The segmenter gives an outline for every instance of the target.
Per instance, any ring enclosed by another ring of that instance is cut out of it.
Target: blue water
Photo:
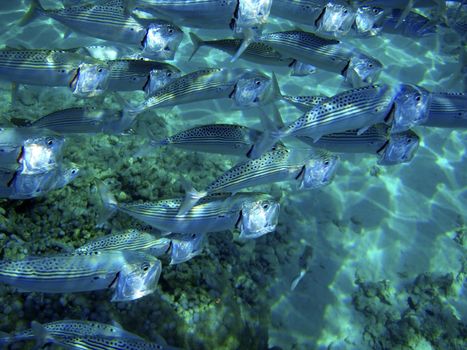
[[[135,301],[126,303],[110,303],[110,291],[68,294],[21,293],[6,285],[0,285],[0,330],[9,333],[29,328],[31,321],[48,322],[66,319],[91,320],[117,324],[153,342],[161,335],[169,345],[190,349],[464,349],[467,337],[466,258],[467,169],[465,130],[416,127],[422,143],[411,163],[389,167],[377,166],[375,156],[343,155],[335,179],[330,186],[308,192],[296,192],[291,185],[283,183],[253,189],[272,194],[282,202],[279,224],[275,232],[251,241],[237,242],[231,232],[211,233],[202,254],[181,265],[164,264],[157,292]],[[109,181],[119,201],[130,202],[174,197],[182,195],[181,176],[189,177],[200,190],[239,160],[235,157],[182,151],[174,148],[160,148],[141,160],[133,157],[143,142],[142,129],[149,128],[158,139],[196,125],[218,122],[261,127],[256,110],[241,111],[225,109],[225,101],[208,101],[147,112],[140,118],[147,122],[135,127],[135,134],[123,136],[67,136],[65,159],[79,165],[82,173],[72,184],[39,198],[21,201],[0,199],[0,253],[3,260],[63,252],[63,247],[75,248],[95,237],[143,225],[122,214],[111,220],[107,228],[95,228],[100,206],[95,186],[98,181]],[[447,30],[434,36],[414,38],[386,34],[364,39],[347,39],[349,43],[381,61],[385,67],[378,81],[391,84],[402,82],[416,84],[430,91],[466,92],[458,38]],[[309,77],[290,77],[288,69],[266,67],[241,60],[231,65],[228,54],[202,47],[191,62],[185,60],[191,53],[191,44],[186,34],[173,63],[186,73],[205,67],[234,67],[257,68],[269,75],[274,69],[283,93],[289,95],[333,95],[348,88],[338,76],[319,70]],[[28,6],[24,1],[7,2],[0,3],[0,41],[4,46],[39,48],[67,48],[100,43],[95,39],[75,34],[64,38],[65,27],[50,19],[37,20],[26,27],[18,27],[16,23]],[[13,117],[33,120],[56,110],[96,103],[92,100],[77,100],[67,89],[26,86],[19,87],[19,102],[11,103],[10,82],[0,81],[0,119],[5,126]],[[232,32],[183,28],[186,33],[192,30],[204,38],[227,38]],[[294,23],[271,16],[265,32],[293,27]],[[294,108],[281,102],[277,104],[284,119],[291,121],[300,115]],[[118,108],[118,101],[109,94],[99,105]],[[126,100],[141,101],[142,93],[124,93]],[[32,349],[32,343],[20,343],[10,346],[14,349]],[[302,270],[303,276],[292,291],[290,286]],[[44,6],[54,5],[54,1],[42,1]]]

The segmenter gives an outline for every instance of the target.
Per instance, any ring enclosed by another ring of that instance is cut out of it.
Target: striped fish
[[[426,119],[422,125],[434,127],[457,128],[463,129],[467,128],[467,93],[442,93],[432,92],[430,95],[430,102],[428,108],[428,114]]]
[[[323,38],[312,33],[296,30],[291,31],[279,32],[264,34],[258,40],[272,47],[280,53],[288,57],[290,56],[302,62],[310,64],[322,69],[342,75],[355,87],[365,83],[370,83],[376,79],[382,68],[382,64],[377,60],[364,54],[356,49],[336,40]],[[353,75],[348,77],[349,73]],[[357,78],[360,77],[360,82]]]
[[[129,251],[109,251],[99,252],[74,254],[29,258],[17,261],[0,261],[0,282],[7,284],[25,291],[49,293],[66,293],[90,291],[116,288],[111,301],[128,301],[136,299],[151,293],[155,290],[161,269],[160,261],[156,258],[139,252]]]
[[[117,110],[88,108],[84,107],[75,107],[53,112],[38,119],[31,123],[30,126],[33,129],[47,129],[59,134],[78,134],[82,133],[89,134],[97,133],[116,134],[121,133],[130,127],[131,121],[128,122],[122,119],[122,112]]]
[[[107,235],[93,240],[76,249],[75,252],[80,253],[88,253],[96,251],[121,250],[127,250],[146,251],[157,257],[164,255],[170,248],[171,241],[167,238],[156,238],[153,234],[132,229],[125,232]]]
[[[149,89],[148,85],[151,85],[152,90],[156,85],[159,87],[164,85],[175,78],[180,72],[180,70],[174,66],[166,63],[161,63],[156,61],[135,59],[116,59],[118,60],[107,61],[110,71],[108,85],[108,89],[111,91],[127,91],[144,90]],[[160,82],[162,78],[164,81]]]
[[[126,2],[122,0],[120,4],[114,0],[91,3],[55,10],[45,10],[41,5],[39,0],[32,0],[30,8],[19,24],[24,26],[38,17],[43,16],[55,19],[75,31],[94,37],[106,40],[124,43],[128,45],[134,45],[142,48],[142,53],[144,57],[156,59],[173,59],[176,50],[181,42],[183,34],[180,28],[168,22],[159,20],[150,22],[149,24],[144,25],[130,15],[125,6]]]
[[[246,156],[261,134],[260,131],[239,125],[231,124],[210,124],[191,128],[183,131],[159,141],[153,140],[149,143],[153,147],[172,146],[192,151],[198,151],[212,153],[228,154],[242,156]]]
[[[330,0],[274,0],[272,4],[271,13],[275,16],[283,18],[288,19],[296,23],[300,23],[315,27],[315,23],[316,21],[322,13],[325,6]]]
[[[91,336],[75,336],[73,337],[64,337],[57,339],[56,343],[66,348],[85,350],[95,350],[97,349],[108,350],[170,350],[175,348],[157,343],[148,342],[143,339],[129,338],[113,337]]]
[[[190,73],[174,80],[165,86],[155,92],[154,96],[152,96],[135,108],[126,111],[132,114],[137,114],[143,111],[157,107],[165,107],[205,100],[227,98],[232,98],[238,106],[254,104],[265,104],[270,102],[278,95],[277,81],[255,70],[235,69],[214,69],[205,69]]]
[[[359,129],[358,133],[362,133],[372,125],[385,121],[390,114],[395,96],[396,91],[387,85],[370,85],[368,86],[343,92],[327,99],[313,108],[295,121],[277,130],[266,132],[258,143],[253,148],[251,154],[254,159],[263,153],[265,149],[269,149],[276,142],[286,136],[306,136],[311,138],[316,142],[324,135],[340,132],[348,130]]]
[[[279,204],[270,196],[266,194],[256,193],[238,193],[234,195],[226,194],[215,194],[204,198],[184,216],[177,215],[183,198],[166,199],[148,203],[118,204],[113,196],[103,184],[99,184],[99,191],[105,207],[108,211],[112,212],[117,210],[160,230],[165,233],[170,232],[185,233],[189,234],[194,233],[198,233],[217,232],[239,228],[243,218],[249,211],[245,209],[247,205],[257,204],[266,206],[267,212],[262,214],[268,219],[264,224],[271,225],[271,220],[276,223],[279,208]]]
[[[282,96],[283,99],[292,104],[302,111],[306,112],[317,105],[321,103],[329,97],[325,96],[290,96],[284,95],[286,96]]]
[[[358,130],[349,130],[337,133],[332,133],[327,135],[323,135],[316,143],[311,137],[303,136],[297,137],[302,141],[314,147],[325,149],[337,153],[363,153],[376,154],[382,150],[388,143],[390,136],[390,128],[384,124],[377,124],[370,127],[362,133],[359,134]]]
[[[77,80],[79,74],[78,69],[80,64],[84,62],[94,64],[103,63],[92,58],[80,55],[70,51],[62,50],[26,49],[5,48],[0,50],[0,79],[23,84],[54,86],[70,86],[72,82]]]
[[[260,42],[252,42],[246,49],[240,57],[255,63],[262,64],[285,66],[289,66],[293,63],[294,59],[284,56],[267,44]],[[190,59],[194,56],[201,47],[206,46],[218,49],[233,55],[240,47],[242,40],[240,39],[232,39],[210,40],[204,41],[195,34],[190,32],[190,37],[194,47]]]
[[[242,162],[227,171],[216,179],[201,192],[197,191],[189,184],[185,184],[186,196],[184,201],[180,207],[179,215],[185,215],[202,198],[214,193],[224,193],[226,192],[235,193],[249,187],[270,184],[277,182],[288,181],[296,181],[299,189],[312,189],[324,186],[331,182],[335,173],[338,158],[328,153],[299,149],[288,149],[283,147],[279,147],[271,151],[265,153],[259,158]]]
[[[430,104],[431,94],[426,90],[418,86],[407,84],[401,84],[394,100],[394,109],[392,117],[392,126],[391,133],[399,133],[408,130],[414,126],[422,124],[427,120],[429,104]]]
[[[9,335],[0,336],[0,346],[22,341],[36,340],[36,347],[39,348],[51,343],[56,343],[56,339],[64,337],[83,336],[95,336],[138,339],[141,340],[142,338],[132,333],[126,331],[119,326],[106,324],[98,322],[77,320],[63,320],[42,324],[36,321],[32,321],[31,328]]]
[[[93,64],[81,63],[78,68],[78,72],[76,76],[69,85],[74,95],[80,97],[93,97],[101,95],[107,90],[108,84],[108,80],[110,72],[108,68],[104,63],[100,64]]]
[[[413,158],[418,148],[420,140],[417,134],[410,130],[397,134],[390,134],[390,127],[384,124],[377,124],[369,128],[360,135],[357,130],[350,130],[338,133],[323,135],[316,143],[310,137],[297,137],[302,141],[314,147],[325,149],[337,153],[364,153],[378,155],[378,165],[391,165],[410,162]]]
[[[228,29],[230,24],[238,2],[235,0],[159,0],[155,1],[151,0],[133,0],[133,7],[137,10],[141,10],[152,14],[159,18],[166,18],[182,26],[203,28],[224,29]]]

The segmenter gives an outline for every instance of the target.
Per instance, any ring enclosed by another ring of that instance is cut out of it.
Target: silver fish
[[[172,146],[192,151],[198,151],[212,153],[229,154],[241,156],[246,156],[255,142],[259,139],[261,132],[244,126],[231,124],[210,124],[191,128],[183,131],[159,141],[153,140],[149,143],[153,147]]]
[[[31,258],[15,261],[0,261],[0,282],[11,285],[25,291],[49,293],[67,293],[99,290],[112,288],[116,289],[111,301],[128,301],[140,298],[154,291],[161,271],[160,261],[155,257],[135,251],[107,251],[103,252],[84,253]]]
[[[234,13],[232,21],[230,25],[236,37],[243,37],[242,42],[236,53],[232,57],[231,62],[234,62],[247,48],[252,42],[256,40],[261,33],[263,28],[266,23],[269,16],[272,3],[272,0],[238,0],[238,4]]]
[[[119,338],[132,338],[141,340],[142,338],[134,334],[129,332],[118,326],[91,321],[73,320],[63,320],[42,324],[36,321],[32,321],[31,328],[12,334],[6,334],[0,337],[0,345],[5,345],[21,341],[36,340],[36,347],[38,348],[51,343],[56,343],[57,339],[64,337],[83,336],[95,336]]]
[[[355,22],[352,28],[359,34],[363,34],[374,35],[380,32],[382,28],[378,24],[383,18],[385,14],[384,9],[378,7],[370,6],[362,6],[357,8]]]
[[[392,134],[386,146],[379,152],[378,165],[393,165],[410,162],[413,158],[418,150],[420,139],[417,134],[410,130],[397,134]]]
[[[241,107],[245,104],[249,105],[265,104],[271,102],[278,95],[277,90],[277,81],[268,77],[257,70],[233,69],[204,69],[199,71],[193,72],[174,80],[165,86],[155,92],[155,94],[134,108],[127,109],[126,113],[133,114],[137,114],[143,111],[157,107],[164,107],[205,100],[225,98],[233,98],[237,106]],[[241,87],[237,86],[239,81],[241,81]]]
[[[175,348],[157,343],[148,342],[144,339],[128,338],[112,337],[90,336],[76,336],[72,337],[62,337],[57,340],[57,344],[71,349],[92,350],[98,349],[115,350],[170,350]]]
[[[145,92],[146,97],[153,96],[156,92],[158,90],[167,85],[176,79],[180,78],[181,74],[180,70],[173,66],[164,68],[162,67],[159,69],[155,69],[151,70],[149,74],[149,78],[146,84],[143,88]]]
[[[60,165],[55,168],[47,172],[38,174],[27,174],[19,172],[15,173],[6,188],[2,187],[2,194],[0,195],[10,199],[28,199],[42,196],[51,191],[62,188],[75,179],[79,174],[79,168],[73,165],[71,166],[64,166]]]
[[[318,141],[323,135],[355,129],[362,133],[372,125],[383,122],[388,119],[396,93],[395,89],[392,88],[387,85],[372,85],[343,92],[327,99],[313,108],[295,121],[287,125],[276,130],[270,131],[265,133],[259,143],[253,147],[252,153],[252,157],[256,158],[272,145],[284,137],[289,136],[306,136],[311,137],[314,141]]]
[[[140,47],[144,57],[155,59],[173,59],[175,52],[179,45],[183,37],[183,33],[180,28],[168,22],[159,20],[143,25],[137,20],[130,15],[124,5],[124,1],[119,5],[113,1],[107,2],[90,3],[56,10],[45,10],[38,0],[33,0],[30,8],[20,23],[20,25],[25,25],[32,21],[39,16],[44,16],[52,18],[67,26],[73,30],[95,37],[106,40],[119,42]]]
[[[311,26],[315,27],[315,23],[316,21],[322,13],[324,8],[329,1],[327,0],[274,0],[272,4],[271,11],[272,14],[278,17],[285,18],[295,22],[302,23]]]
[[[418,148],[420,140],[417,134],[410,130],[399,134],[390,134],[390,127],[384,124],[376,124],[361,134],[356,130],[350,130],[338,133],[323,135],[316,143],[310,137],[297,137],[302,141],[314,147],[325,149],[337,153],[364,153],[377,155],[379,165],[391,165],[410,162],[415,154]]]
[[[205,242],[205,238],[206,234],[194,233],[189,235],[183,234],[175,234],[170,236],[171,242],[171,254],[170,252],[171,259],[170,264],[172,265],[182,263],[187,261],[195,257],[201,253]]]
[[[76,249],[75,252],[79,253],[83,252],[88,253],[96,251],[121,250],[128,250],[145,251],[152,255],[159,257],[167,253],[170,248],[171,240],[165,237],[157,238],[152,234],[133,229],[120,233],[107,235],[93,240]]]
[[[347,35],[351,29],[356,17],[356,13],[352,6],[342,3],[336,3],[330,2],[325,5],[323,10],[319,16],[315,21],[315,25],[319,33],[325,34],[333,36],[340,36]]]
[[[428,114],[426,119],[423,123],[424,126],[437,127],[454,128],[467,129],[467,93],[442,93],[432,92],[428,109]]]
[[[138,10],[151,13],[157,16],[172,20],[178,24],[183,26],[205,28],[226,29],[228,28],[237,5],[237,0],[170,0],[133,0],[132,8]]]
[[[355,87],[370,83],[377,78],[382,68],[382,64],[377,60],[350,46],[333,39],[327,39],[305,31],[294,30],[290,31],[270,33],[262,35],[259,40],[264,43],[269,45],[282,54],[290,56],[302,62],[307,63],[331,72],[337,73],[345,77],[347,81]]]
[[[255,63],[273,65],[285,65],[289,66],[293,63],[294,59],[284,56],[267,44],[260,42],[251,42],[240,57]],[[190,37],[193,45],[193,51],[190,57],[190,59],[194,56],[201,47],[206,46],[218,49],[233,55],[237,52],[241,45],[242,41],[241,39],[232,39],[210,40],[203,40],[193,33],[190,33]]]
[[[266,223],[261,217],[262,227],[256,226],[257,231],[267,227],[276,226],[279,208],[279,204],[270,195],[258,193],[238,193],[234,195],[226,194],[215,194],[204,198],[184,216],[177,215],[183,198],[166,199],[150,203],[118,204],[113,196],[104,185],[100,184],[99,189],[105,208],[111,213],[118,210],[164,232],[190,233],[198,233],[217,232],[239,228],[242,221],[248,214],[251,204],[265,205],[268,210]],[[250,229],[253,224],[242,226],[245,236],[258,234]],[[254,221],[254,215],[247,217]]]
[[[393,9],[392,11],[388,11],[388,13],[385,17],[381,25],[381,30],[385,33],[402,35],[406,37],[422,37],[431,36],[437,33],[438,29],[438,25],[430,20],[430,19],[420,14],[413,12],[404,13],[401,9]]]
[[[282,98],[286,101],[292,104],[298,108],[300,110],[305,112],[309,110],[315,106],[321,103],[329,97],[325,96],[293,96],[283,95]]]
[[[80,64],[85,63],[96,64],[103,63],[90,57],[83,56],[70,51],[58,50],[28,49],[5,48],[0,50],[0,77],[5,80],[23,84],[51,86],[69,86],[74,81],[79,79],[79,73],[78,68]]]
[[[64,138],[49,132],[40,129],[30,128],[23,128],[7,127],[5,128],[0,128],[0,170],[7,171],[19,171],[24,173],[33,174],[43,173],[55,167],[61,156],[62,150],[64,143]]]
[[[107,61],[109,68],[108,90],[113,91],[129,91],[153,89],[156,85],[160,87],[172,80],[180,73],[180,70],[174,66],[166,63],[161,63],[156,61],[136,59],[118,59],[116,60]],[[148,85],[152,85],[149,89]]]
[[[70,86],[73,94],[79,97],[93,97],[98,96],[104,93],[107,89],[108,85],[108,81],[110,73],[109,69],[103,64],[91,64],[83,63],[78,66],[78,72],[73,80],[71,81]]]
[[[42,117],[31,123],[30,127],[34,129],[47,129],[59,134],[78,134],[82,133],[89,134],[99,133],[114,134],[118,134],[123,132],[130,127],[132,120],[128,121],[123,119],[122,111],[106,109],[101,109],[82,107],[76,107],[57,111],[51,113]]]
[[[259,158],[242,162],[228,170],[216,179],[202,191],[197,191],[190,184],[185,183],[186,196],[184,201],[180,207],[179,215],[184,215],[202,198],[214,193],[223,193],[227,192],[236,193],[243,189],[255,186],[276,183],[274,182],[291,181],[296,182],[299,189],[315,189],[326,185],[330,183],[334,177],[338,158],[326,152],[317,152],[312,150],[294,149],[288,149],[283,147],[279,147],[271,151],[265,153]]]
[[[394,100],[394,107],[391,133],[399,133],[407,130],[417,125],[423,124],[428,119],[428,111],[431,95],[428,91],[418,86],[407,84],[401,84],[398,89],[399,90]]]

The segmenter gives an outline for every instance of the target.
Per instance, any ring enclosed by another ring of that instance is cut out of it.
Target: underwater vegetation
[[[22,0],[0,3],[0,310],[0,349],[285,349],[464,349],[467,342],[466,255],[467,172],[465,147],[467,138],[466,35],[467,5],[463,1],[289,0]]]

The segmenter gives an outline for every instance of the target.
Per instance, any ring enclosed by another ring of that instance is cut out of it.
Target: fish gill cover
[[[52,344],[55,348],[90,349],[464,349],[467,335],[466,256],[467,170],[466,166],[467,114],[465,44],[467,5],[460,1],[208,0],[21,0],[0,2],[0,306],[0,348],[31,349]]]

